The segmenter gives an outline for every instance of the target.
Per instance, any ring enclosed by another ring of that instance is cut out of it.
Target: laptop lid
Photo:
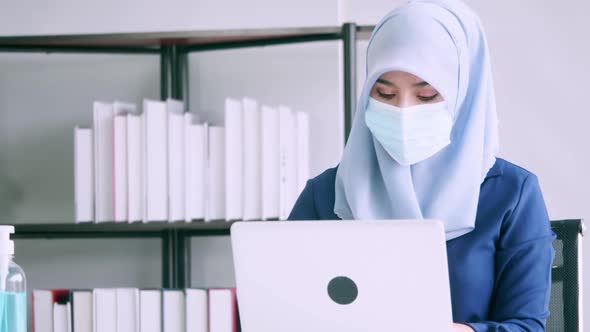
[[[446,331],[453,325],[444,230],[441,222],[430,220],[380,220],[376,221],[339,221],[239,222],[232,225],[231,234],[238,302],[242,332],[271,332],[380,331]]]

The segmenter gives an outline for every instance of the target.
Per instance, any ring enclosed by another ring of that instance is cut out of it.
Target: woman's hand
[[[462,324],[454,323],[452,328],[451,331],[456,332],[475,332],[472,328],[467,325]]]

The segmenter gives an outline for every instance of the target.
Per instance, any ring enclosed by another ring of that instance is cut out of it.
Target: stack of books
[[[74,141],[76,222],[146,222],[163,221],[167,222],[203,220],[253,220],[286,219],[309,177],[309,118],[305,112],[294,112],[287,106],[272,107],[261,105],[254,98],[228,99],[225,103],[225,126],[214,126],[198,122],[195,115],[186,111],[183,102],[170,99],[164,101],[144,100],[141,112],[134,104],[119,102],[94,102],[93,128],[76,127]]]
[[[168,289],[101,288],[90,290],[33,290],[33,332],[238,332],[238,315],[235,289],[186,289],[182,290]]]

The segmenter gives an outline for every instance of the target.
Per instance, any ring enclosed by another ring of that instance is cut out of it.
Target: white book
[[[93,134],[92,129],[76,127],[74,131],[74,158],[75,198],[76,223],[94,221],[94,189],[93,156]]]
[[[161,290],[140,290],[140,332],[161,332],[162,322],[162,315],[161,294]]]
[[[144,205],[143,183],[144,179],[143,173],[144,171],[143,158],[143,135],[142,120],[141,115],[129,113],[127,119],[127,177],[128,181],[127,185],[128,223],[143,221]]]
[[[184,104],[177,100],[169,99],[166,101],[168,120],[167,119],[168,142],[168,213],[168,222],[179,221],[185,221],[185,162],[184,115]]]
[[[128,219],[128,153],[127,151],[128,147],[127,123],[128,115],[136,113],[137,109],[136,105],[130,103],[115,101],[113,105],[114,114],[113,121],[113,192],[114,222],[126,222]]]
[[[196,175],[195,172],[195,161],[196,157],[195,148],[195,143],[193,139],[194,133],[193,114],[189,112],[185,112],[183,119],[184,151],[183,150],[184,158],[184,190],[185,188],[184,197],[184,211],[183,213],[185,222],[189,222],[193,220],[192,209],[192,203],[194,199],[196,188],[194,187]]]
[[[93,107],[94,158],[95,188],[95,223],[114,221],[114,210],[112,197],[114,192],[113,187],[113,174],[112,170],[113,160],[113,114],[114,112],[112,103],[94,102]]]
[[[262,216],[261,187],[261,132],[260,134],[261,125],[260,112],[258,108],[258,103],[255,99],[249,98],[242,99],[243,109],[243,164],[243,211],[242,215],[244,220],[260,220]]]
[[[186,331],[195,332],[208,332],[208,301],[207,290],[201,289],[185,289],[186,305]]]
[[[67,314],[67,330],[68,332],[72,332],[73,331],[72,320],[72,311],[71,304],[68,303],[66,306]]]
[[[207,198],[206,221],[225,219],[225,160],[225,131],[223,127],[210,126],[209,129],[209,145],[208,150],[209,152],[207,185],[208,193]]]
[[[113,195],[114,217],[114,222],[123,222],[127,221],[127,187],[128,181],[127,170],[127,116],[122,114],[114,115],[113,122],[113,181],[114,191]]]
[[[191,179],[188,183],[192,189],[189,207],[189,212],[192,220],[201,220],[205,218],[207,187],[207,174],[208,152],[208,124],[196,124],[190,126],[191,155]]]
[[[72,310],[72,319],[73,331],[78,332],[93,332],[93,296],[92,291],[81,291],[73,290],[72,293],[72,300],[71,304]]]
[[[209,292],[209,332],[236,332],[237,320],[235,291],[228,289],[211,289]]]
[[[286,220],[290,214],[298,197],[298,171],[297,148],[298,144],[297,135],[297,120],[295,112],[291,112],[291,119],[289,128],[290,132],[290,136],[288,138],[288,152],[290,161],[287,165],[288,179],[287,183],[288,189],[287,204],[283,220]]]
[[[117,303],[116,290],[114,289],[99,288],[93,290],[93,295],[94,327],[93,332],[111,332],[116,331],[117,323]]]
[[[53,294],[51,290],[33,290],[32,294],[33,320],[33,330],[36,332],[52,332],[53,324]]]
[[[53,332],[70,332],[71,328],[70,323],[68,311],[69,305],[65,304],[54,303],[53,308]]]
[[[262,220],[275,219],[279,217],[280,204],[279,197],[280,187],[279,183],[280,177],[280,157],[279,140],[280,136],[279,127],[279,112],[274,108],[262,105],[261,110],[261,183]]]
[[[243,116],[242,105],[240,101],[228,98],[225,103],[225,198],[225,216],[226,220],[241,220],[243,209]]]
[[[173,290],[167,289],[163,291],[163,332],[183,332],[186,330],[185,325],[186,321],[185,314],[186,311],[185,306],[185,298],[184,291],[180,290]]]
[[[143,126],[144,180],[144,222],[159,221],[168,221],[168,188],[167,137],[167,116],[166,103],[164,102],[149,100],[144,100]]]
[[[139,332],[139,290],[135,288],[120,288],[116,290],[116,304],[117,314],[116,318],[117,322],[117,331]]]
[[[296,198],[302,192],[310,176],[310,171],[309,158],[310,153],[309,138],[309,114],[299,111],[296,113],[297,141],[297,189]]]
[[[280,191],[279,195],[280,199],[280,213],[279,217],[282,221],[287,219],[291,211],[296,199],[297,183],[297,177],[296,156],[297,146],[295,134],[296,128],[294,115],[290,108],[283,106],[279,106],[279,123],[280,137],[279,141],[280,151]]]

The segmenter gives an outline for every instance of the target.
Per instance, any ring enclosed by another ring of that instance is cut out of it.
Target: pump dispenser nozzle
[[[14,226],[6,225],[0,225],[0,291],[4,291],[6,284],[6,279],[8,272],[9,264],[14,254],[14,242],[10,238],[10,234],[14,234],[15,230]]]

